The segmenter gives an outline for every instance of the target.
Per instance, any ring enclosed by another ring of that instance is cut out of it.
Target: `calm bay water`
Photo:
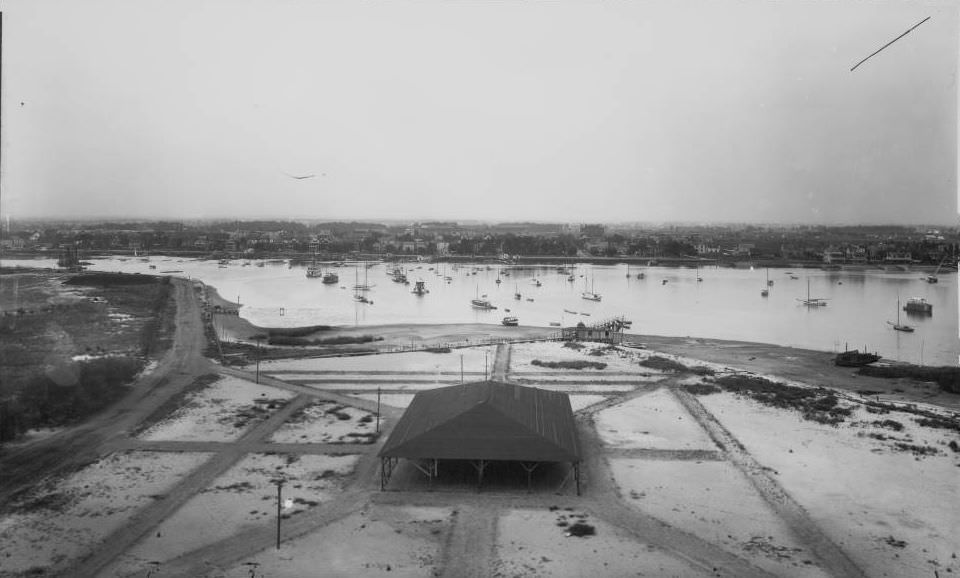
[[[194,278],[216,287],[223,298],[242,303],[241,315],[258,325],[287,326],[316,324],[365,325],[404,323],[499,323],[504,315],[516,315],[523,325],[548,326],[552,321],[570,325],[580,321],[589,323],[621,315],[633,321],[633,333],[743,340],[830,351],[851,347],[876,351],[887,358],[926,364],[956,365],[959,357],[957,274],[941,275],[939,284],[927,284],[919,272],[793,270],[794,279],[783,269],[769,270],[770,279],[775,282],[766,298],[759,293],[765,284],[765,270],[714,268],[696,270],[658,267],[641,269],[623,266],[573,265],[573,283],[553,267],[523,268],[423,264],[406,267],[410,285],[394,283],[388,273],[394,266],[380,263],[368,268],[347,266],[331,269],[341,277],[338,285],[324,285],[319,278],[306,278],[304,268],[269,262],[259,268],[255,262],[235,261],[223,268],[215,262],[156,256],[146,261],[135,259],[94,259],[91,270],[170,274]],[[909,316],[901,310],[901,321],[917,328],[913,334],[894,331],[887,322],[896,320],[898,295],[903,303],[910,297],[925,297],[933,306],[933,316]],[[372,288],[367,294],[373,305],[355,302],[352,287],[365,278]],[[810,296],[829,299],[826,307],[806,307],[797,301],[806,297],[809,280]],[[484,295],[499,309],[487,311],[472,308],[470,299]],[[411,293],[414,281],[422,278],[430,292],[422,297]],[[580,293],[591,288],[603,295],[600,303],[583,299]],[[52,265],[52,261],[22,263]],[[643,270],[645,279],[636,277]]]

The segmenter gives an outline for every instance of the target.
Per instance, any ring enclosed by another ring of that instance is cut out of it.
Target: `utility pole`
[[[377,393],[377,401],[376,424],[376,432],[379,433],[380,431],[380,416],[381,394],[381,388],[382,387],[378,386]]]
[[[460,357],[460,383],[463,384],[464,380],[464,363],[463,354],[461,354]]]
[[[282,488],[285,481],[281,478],[273,481],[277,486],[277,519],[276,542],[276,549],[280,550],[281,532],[281,521],[282,499]]]
[[[257,345],[256,370],[256,383],[259,384],[260,366],[260,343],[262,336],[258,335],[255,337]]]

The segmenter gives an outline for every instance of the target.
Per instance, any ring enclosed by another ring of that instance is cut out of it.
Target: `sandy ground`
[[[262,422],[294,395],[289,392],[231,377],[221,377],[219,380],[189,395],[184,405],[168,417],[141,433],[140,439],[152,441],[229,441],[237,439],[257,423]]]
[[[282,495],[284,505],[283,514],[288,517],[297,515],[324,502],[335,498],[344,477],[355,468],[356,456],[301,456],[250,454],[188,502],[173,515],[158,526],[155,532],[129,551],[109,573],[116,575],[135,574],[151,561],[165,561],[192,549],[230,536],[247,525],[275,521],[277,493],[274,479],[285,479]]]
[[[844,424],[835,427],[802,420],[798,414],[770,408],[728,393],[701,396],[701,401],[745,446],[760,462],[774,470],[779,481],[809,512],[825,531],[846,549],[869,576],[911,576],[932,575],[937,568],[943,577],[947,568],[960,573],[956,535],[960,516],[960,456],[945,446],[949,439],[960,441],[960,434],[918,426],[911,416],[897,412],[879,415],[860,410]],[[937,455],[921,457],[891,447],[898,440],[906,440],[915,445],[929,445],[938,451]],[[848,425],[857,422],[871,422],[885,419],[897,421],[905,427],[900,433],[884,427]],[[869,437],[871,433],[892,436],[897,440],[879,440]]]
[[[541,510],[513,510],[505,512],[499,519],[496,540],[496,562],[491,575],[505,578],[526,577],[643,576],[710,576],[699,571],[684,561],[656,548],[637,543],[635,538],[602,521],[575,509],[559,509],[552,511],[545,508]],[[567,536],[567,527],[580,521],[594,527],[596,535],[583,537]]]
[[[248,578],[251,567],[255,567],[258,575],[282,578],[301,578],[307,576],[342,577],[369,576],[410,577],[433,577],[442,548],[442,540],[449,530],[452,511],[448,508],[372,506],[335,522],[308,536],[283,544],[280,550],[267,550],[223,573],[218,572],[208,575]]]
[[[317,402],[303,408],[293,415],[267,439],[272,442],[283,443],[322,443],[345,444],[370,443],[376,437],[375,426],[375,414],[359,409],[331,402]]]
[[[85,553],[147,503],[162,498],[165,492],[190,470],[210,457],[200,453],[123,452],[113,454],[61,480],[44,483],[13,505],[15,513],[7,513],[0,517],[0,575],[7,576],[36,569],[51,569],[61,572],[70,567],[73,560]]]
[[[754,491],[748,481],[729,462],[689,460],[652,462],[648,460],[614,459],[611,465],[621,492],[637,508],[674,526],[690,532],[750,561],[777,576],[822,577],[829,576],[809,561],[810,557],[793,537],[789,529]]]
[[[604,443],[611,447],[626,448],[644,448],[678,450],[717,450],[717,447],[703,430],[667,389],[660,389],[599,412],[596,418],[596,428]]]
[[[629,373],[634,375],[647,371],[637,365],[637,357],[630,352],[622,349],[617,349],[606,351],[604,346],[597,344],[587,344],[583,349],[577,350],[565,347],[559,342],[518,343],[512,347],[511,358],[511,370],[519,374],[534,373],[555,373],[559,370],[533,365],[532,361],[536,359],[554,361],[593,361],[607,364],[605,369],[566,370],[571,373],[584,374],[584,379],[594,379],[605,373]],[[603,355],[590,355],[590,351],[601,350]]]
[[[279,372],[301,372],[305,373],[326,372],[379,371],[388,372],[393,371],[434,373],[438,371],[443,375],[454,374],[459,376],[462,358],[465,372],[483,373],[485,357],[491,365],[496,347],[494,346],[454,349],[449,353],[412,352],[350,357],[335,357],[292,359],[261,362],[261,371],[272,374]]]

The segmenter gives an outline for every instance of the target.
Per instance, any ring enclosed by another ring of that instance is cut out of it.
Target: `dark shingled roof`
[[[458,459],[518,461],[573,462],[581,460],[572,409],[567,394],[499,382],[485,381],[418,392],[379,453],[380,457],[435,459]]]

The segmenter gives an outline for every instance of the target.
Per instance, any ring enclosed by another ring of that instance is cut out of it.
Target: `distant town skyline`
[[[942,2],[872,4],[743,2],[523,3],[212,1],[8,0],[3,7],[3,74],[0,213],[11,218],[157,219],[436,220],[507,222],[957,225],[958,4]],[[928,16],[930,20],[856,69],[853,65]]]

